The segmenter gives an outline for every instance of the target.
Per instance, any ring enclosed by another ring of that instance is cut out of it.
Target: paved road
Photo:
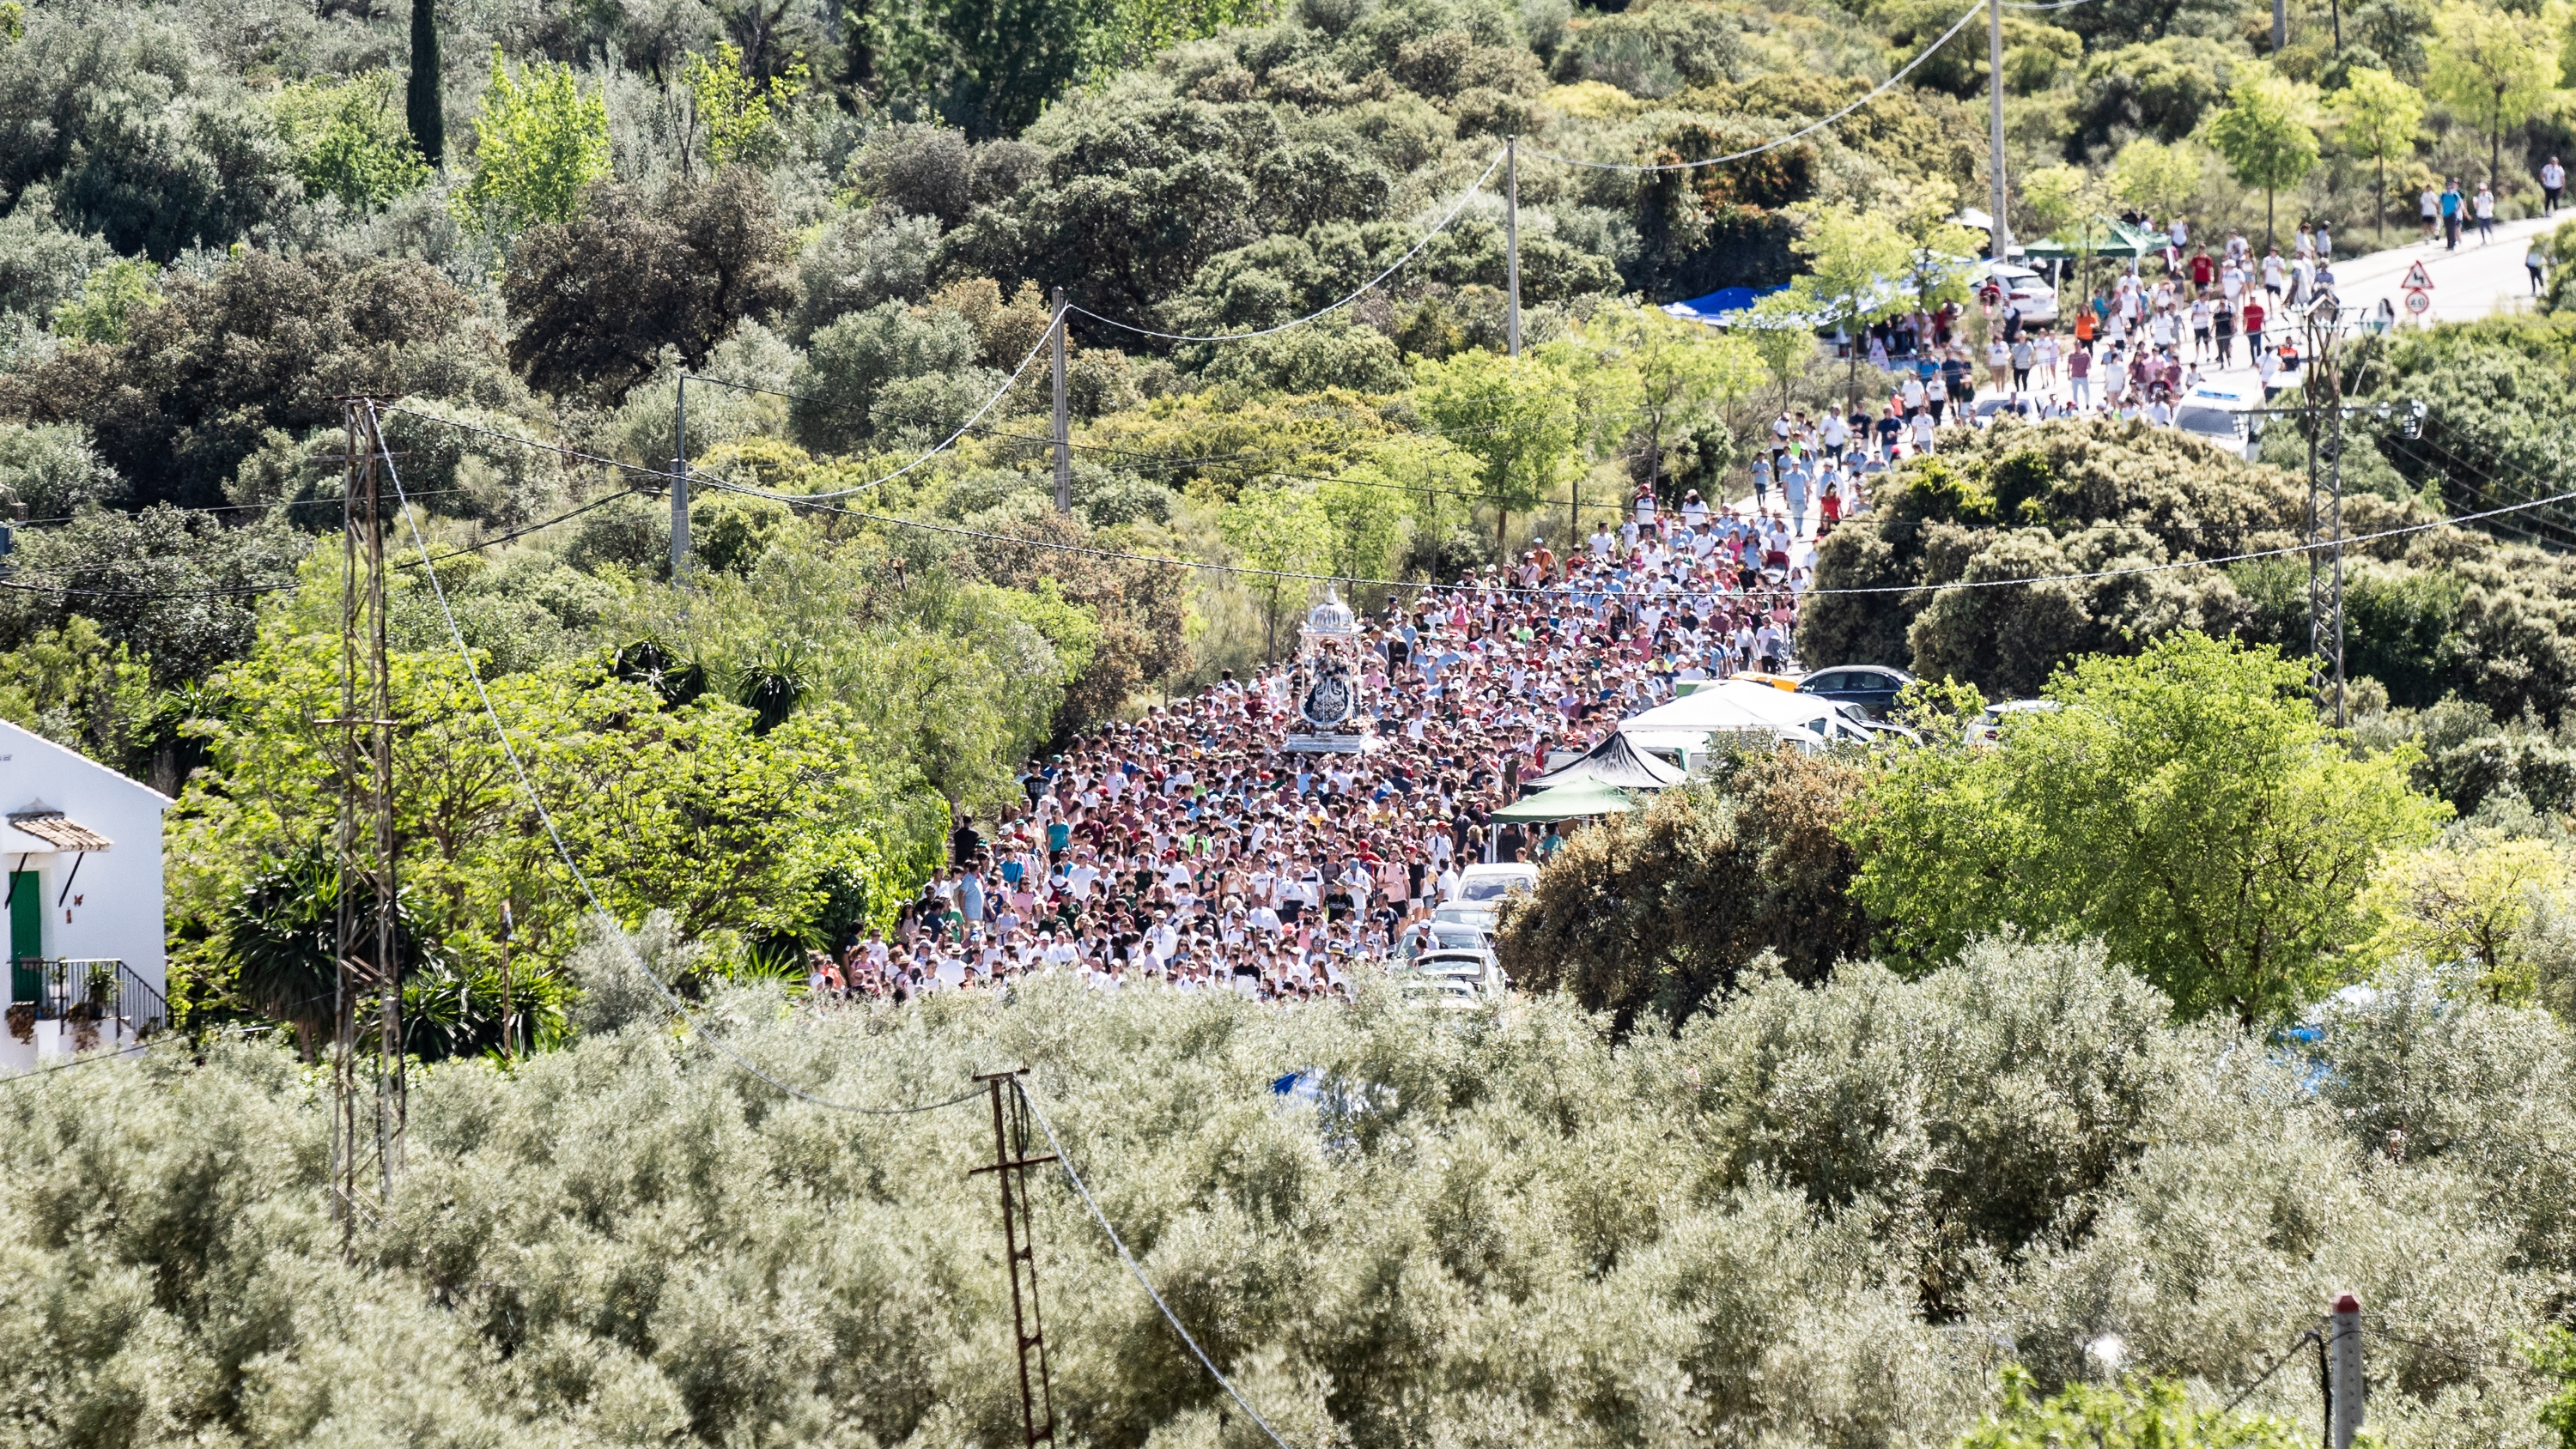
[[[2530,238],[2576,217],[2576,212],[2563,211],[2555,217],[2498,223],[2490,241],[2480,242],[2472,230],[2455,250],[2414,240],[2333,263],[2338,295],[2347,307],[2347,317],[2366,316],[2385,298],[2396,310],[2402,326],[2467,321],[2530,307],[2531,290],[2524,260]],[[2251,365],[2205,374],[2204,390],[2236,394],[2231,406],[2248,407],[2259,401],[2259,386]],[[2404,277],[2419,260],[2432,283],[2429,311],[2419,320],[2405,310]],[[2390,235],[2409,238],[2421,235],[2412,225],[2402,229],[2392,224]],[[2296,384],[2293,373],[2281,381]]]
[[[2498,223],[2490,240],[2481,242],[2471,230],[2455,250],[2421,240],[2416,223],[2390,226],[2391,238],[2406,238],[2397,245],[2334,262],[2337,290],[2350,318],[2368,316],[2383,297],[2396,309],[2400,326],[2474,320],[2530,307],[2533,295],[2524,261],[2529,239],[2576,218],[2576,210],[2562,210],[2557,216]],[[2198,400],[2240,411],[2261,405],[2260,382],[2247,353],[2238,349],[2246,364],[2230,369],[2204,371]],[[2432,283],[2429,309],[2420,319],[2405,311],[2406,290],[2402,284],[2410,267],[2421,260]],[[1728,511],[1750,517],[1753,501],[1749,495],[1727,500]],[[2297,386],[2300,377],[2295,371],[2276,378],[2276,386]],[[1873,378],[1872,397],[1883,404],[1885,380]],[[1812,510],[1799,522],[1801,536],[1807,535],[1815,523]],[[2055,387],[2037,391],[2063,397],[2067,390],[2062,381]]]

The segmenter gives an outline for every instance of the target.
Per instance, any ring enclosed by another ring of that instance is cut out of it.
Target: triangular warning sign
[[[2426,268],[2421,260],[2417,260],[2411,266],[2402,283],[2403,287],[2409,289],[2430,289],[2433,283]]]

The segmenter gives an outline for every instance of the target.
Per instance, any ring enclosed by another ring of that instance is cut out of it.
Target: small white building
[[[30,1068],[42,1058],[123,1040],[167,1025],[162,816],[173,802],[153,789],[21,727],[0,720],[0,912],[9,926],[7,1030],[0,1032],[0,1071]]]

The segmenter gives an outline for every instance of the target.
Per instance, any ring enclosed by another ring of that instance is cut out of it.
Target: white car
[[[1408,930],[1402,938],[1401,947],[1407,959],[1431,952],[1448,951],[1489,951],[1492,941],[1487,932],[1469,924],[1435,917],[1428,926],[1418,931]]]
[[[1508,980],[1490,951],[1442,950],[1427,952],[1395,976],[1407,1003],[1445,1008],[1469,1007],[1504,996]]]
[[[1439,904],[1434,911],[1435,920],[1456,922],[1489,933],[1495,929],[1498,908],[1502,898],[1516,890],[1524,893],[1533,892],[1538,878],[1538,867],[1523,863],[1472,864],[1462,872],[1456,893]]]
[[[2186,401],[2176,410],[2175,427],[2182,433],[2196,437],[2251,461],[2257,456],[2258,448],[2245,415],[2224,408]]]
[[[2060,318],[2057,292],[2040,274],[2030,268],[2010,263],[1985,262],[1979,265],[1974,275],[1974,283],[1981,293],[1990,282],[1999,286],[2007,300],[2018,306],[2025,324],[2052,325]]]

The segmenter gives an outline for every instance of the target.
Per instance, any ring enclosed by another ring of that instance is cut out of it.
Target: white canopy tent
[[[1813,695],[1785,691],[1751,681],[1726,680],[1703,686],[1689,695],[1623,720],[1618,730],[1639,748],[1667,752],[1695,751],[1705,747],[1711,734],[1763,734],[1811,747],[1860,733],[1842,716],[1832,701]]]

